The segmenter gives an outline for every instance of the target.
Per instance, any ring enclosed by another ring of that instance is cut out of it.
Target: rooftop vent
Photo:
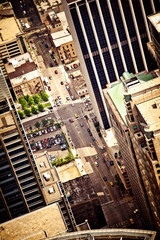
[[[50,178],[50,174],[46,173],[44,173],[43,176],[47,182]]]

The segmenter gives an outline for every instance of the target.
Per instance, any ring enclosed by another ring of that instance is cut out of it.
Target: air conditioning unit
[[[40,167],[43,167],[44,166],[43,161],[41,164],[40,162]]]
[[[48,191],[51,195],[54,191],[52,187],[48,189]]]
[[[43,176],[47,182],[50,178],[50,174],[46,173],[44,173]]]

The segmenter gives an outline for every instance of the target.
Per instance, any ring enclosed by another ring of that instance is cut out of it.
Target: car
[[[47,132],[50,133],[51,132],[50,128],[47,128]]]
[[[27,137],[29,141],[30,137],[31,138],[29,134]]]
[[[45,47],[48,48],[48,44],[46,43],[45,42]]]
[[[113,181],[112,183],[111,181],[110,184],[113,188],[114,184]]]
[[[98,159],[98,156],[96,154],[95,158]]]
[[[75,67],[73,68],[77,68],[78,67],[77,64],[72,65]]]
[[[31,41],[29,42],[33,44],[33,40],[29,40]],[[21,20],[20,18],[20,22],[24,22]]]
[[[90,132],[90,130],[91,129],[87,128],[87,131]]]
[[[58,74],[58,72],[59,71],[55,70],[55,74]]]
[[[104,181],[107,181],[107,177],[105,175],[103,178]]]
[[[80,123],[80,126],[83,127],[85,125],[82,123]]]
[[[48,85],[48,90],[51,91],[51,87],[49,86]]]
[[[53,127],[50,127],[51,132],[53,132],[54,131]]]
[[[69,122],[73,123],[75,121],[73,119],[69,119]]]
[[[92,134],[93,133],[89,132],[89,135],[92,136]]]
[[[33,135],[34,139],[37,135],[35,132]]]
[[[75,118],[78,118],[78,115],[76,114],[74,114]]]
[[[46,128],[45,130],[45,134],[48,133]]]
[[[45,143],[41,145],[43,146],[41,147],[46,148],[46,144]]]
[[[52,76],[49,76],[49,79],[52,80]]]
[[[75,106],[74,103],[71,103],[71,106],[74,107]]]
[[[94,162],[97,167],[99,166],[98,162],[94,161],[96,162]]]
[[[44,140],[41,140],[41,144],[44,144]]]
[[[110,161],[110,166],[113,166],[114,164],[114,162],[112,161]]]
[[[95,140],[95,138],[93,136],[92,139],[93,143]]]
[[[71,99],[74,100],[74,96],[72,94]]]
[[[56,105],[59,106],[60,106],[60,103],[58,101]]]
[[[47,139],[44,139],[44,143],[47,143]]]
[[[61,101],[58,102],[62,105],[64,103]]]
[[[40,130],[39,133],[40,137],[42,134],[42,132]]]
[[[62,80],[60,83],[62,86],[64,84]]]
[[[53,67],[53,65],[54,64],[50,63],[50,67]]]
[[[45,130],[41,130],[42,134],[45,134]]]
[[[119,157],[118,156],[117,152],[115,152],[114,155],[115,158]]]
[[[69,100],[71,99],[67,96],[66,99]]]

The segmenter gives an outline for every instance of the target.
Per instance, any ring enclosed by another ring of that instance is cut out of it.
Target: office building
[[[113,85],[104,91],[104,93],[111,121],[114,128],[119,147],[122,154],[133,193],[135,199],[138,206],[139,213],[143,220],[144,226],[148,229],[156,229],[160,233],[160,209],[159,205],[160,197],[160,177],[159,150],[158,141],[159,122],[158,118],[159,114],[158,102],[160,78],[155,78],[155,72],[151,73],[143,73],[135,75],[127,73],[124,73],[120,81],[111,84]]]
[[[152,42],[149,42],[147,45],[152,55],[155,59],[157,63],[159,70],[160,68],[160,28],[159,24],[160,20],[160,13],[155,13],[157,14],[154,14],[150,16],[148,16],[149,22],[149,26],[151,37]]]
[[[64,188],[68,198],[77,224],[80,224],[86,220],[88,220],[89,225],[91,229],[98,229],[103,227],[107,225],[101,206],[99,198],[96,192],[95,191],[91,181],[88,175],[84,175],[84,176],[79,177],[63,183]]]
[[[24,130],[19,117],[15,108],[13,100],[8,87],[4,76],[1,69],[0,72],[0,136],[0,223],[4,222],[19,216],[30,212],[42,207],[46,205],[44,198],[41,191],[41,182],[38,173],[34,158],[31,150]]]
[[[41,74],[37,68],[37,66],[33,61],[29,53],[25,53],[12,58],[8,59],[8,61],[5,65],[8,75],[11,84],[17,99],[26,95],[33,95],[38,94],[44,91],[45,90],[42,82],[41,75]]]
[[[120,0],[67,0],[62,1],[77,52],[80,61],[83,74],[92,100],[95,113],[102,127],[107,128],[109,127],[109,117],[105,100],[102,90],[106,87],[106,85],[119,79],[122,74],[127,71],[134,73],[137,73],[146,70],[155,69],[156,65],[149,55],[146,44],[151,39],[146,16],[154,12],[159,10],[158,1]]]
[[[18,21],[17,20],[14,15],[14,13],[12,8],[11,3],[7,2],[0,5],[0,68],[1,68],[6,79],[8,78],[8,76],[5,68],[4,63],[6,63],[7,58],[10,58],[21,54],[27,52],[26,44],[25,39]]]

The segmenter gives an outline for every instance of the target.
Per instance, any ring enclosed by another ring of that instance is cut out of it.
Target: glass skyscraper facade
[[[46,205],[44,198],[41,191],[41,182],[35,162],[33,155],[20,119],[16,109],[11,95],[4,76],[1,69],[0,70],[0,134],[0,223],[2,223],[9,220],[42,207]]]
[[[146,43],[150,41],[150,34],[147,21],[147,16],[160,9],[159,1],[147,0],[78,0],[66,0],[61,2],[63,2],[65,11],[73,37],[75,44],[79,44],[77,51],[79,54],[80,58],[85,66],[82,71],[85,72],[85,79],[89,81],[92,87],[88,87],[90,93],[92,90],[92,102],[95,101],[99,112],[99,118],[101,118],[104,128],[108,128],[109,124],[107,116],[107,109],[102,91],[106,86],[106,84],[119,80],[123,73],[127,71],[129,72],[136,73],[146,70],[151,70],[157,67],[153,59],[151,59],[147,50]]]

